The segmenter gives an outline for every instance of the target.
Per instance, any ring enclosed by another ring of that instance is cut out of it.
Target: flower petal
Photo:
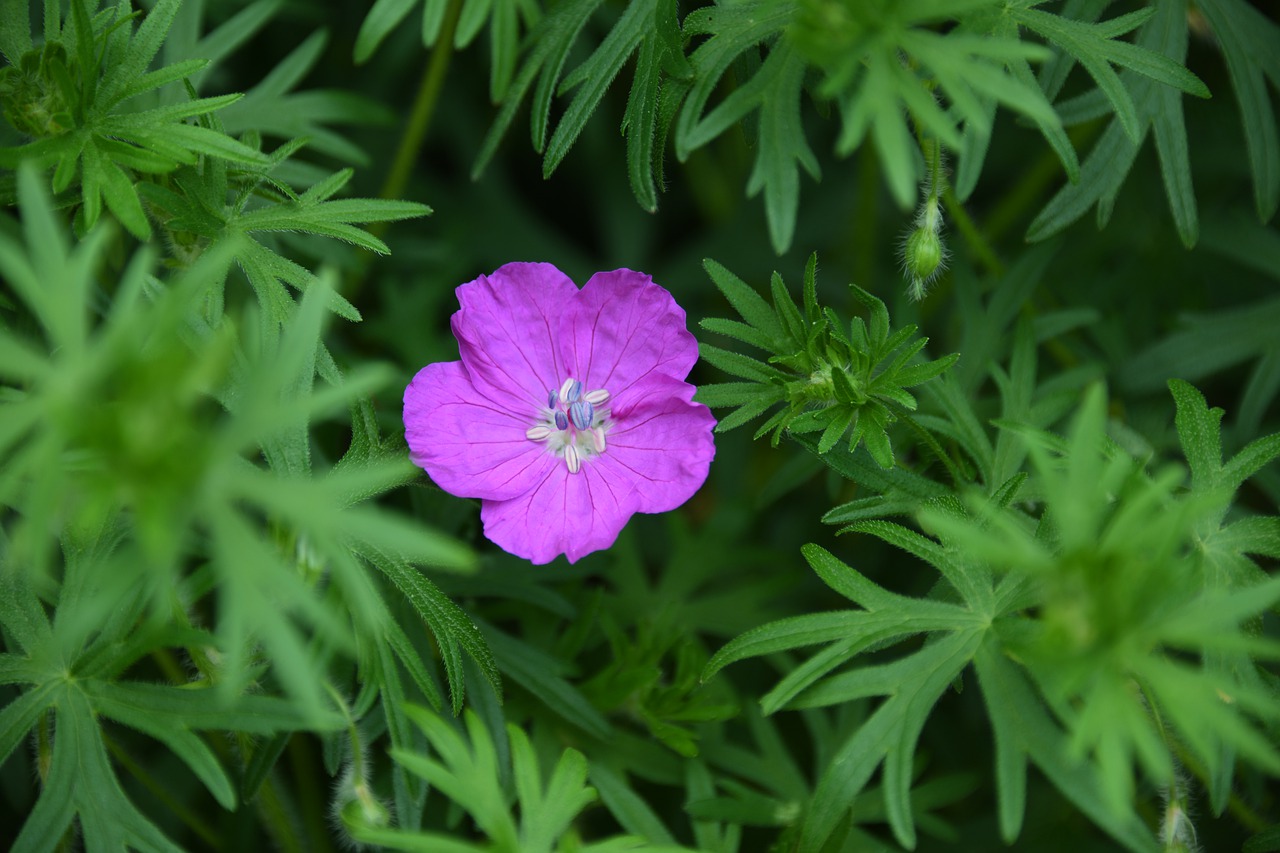
[[[613,411],[614,426],[608,433],[608,450],[592,463],[612,483],[629,483],[631,492],[628,500],[638,512],[654,513],[672,510],[687,501],[705,483],[715,451],[712,432],[717,422],[706,406],[692,401],[695,389],[691,384],[654,373],[639,382],[617,399]]]
[[[490,274],[458,287],[456,291],[461,308],[452,316],[452,329],[459,342],[461,359],[479,392],[497,401],[526,407],[530,415],[546,404],[548,391],[558,389],[565,378],[558,339],[563,315],[579,292],[575,284],[554,266],[546,263],[509,263]]]
[[[509,553],[529,560],[535,564],[546,564],[563,553],[571,563],[590,553],[610,547],[634,511],[628,496],[632,490],[627,480],[617,481],[604,474],[596,460],[583,466],[577,474],[570,474],[564,463],[558,459],[553,469],[527,494],[506,501],[483,501],[481,513],[485,536]]]
[[[686,327],[686,315],[666,290],[653,282],[649,275],[626,269],[596,273],[584,286],[560,323],[563,357],[571,375],[583,382],[587,390],[606,389],[615,396],[643,377],[656,373],[684,379],[697,359],[697,343]]]
[[[418,372],[404,394],[404,421],[412,461],[424,469],[441,489],[461,497],[507,500],[526,493],[545,478],[547,472],[557,465],[563,466],[544,446],[525,437],[532,421],[491,402],[478,392],[462,362],[431,363]]]

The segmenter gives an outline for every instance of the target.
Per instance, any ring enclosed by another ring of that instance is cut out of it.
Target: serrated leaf
[[[743,355],[706,344],[699,346],[699,355],[702,360],[734,376],[765,382],[775,378],[785,378],[781,372],[755,359]]]
[[[457,650],[465,650],[478,665],[496,693],[501,697],[502,687],[497,663],[487,643],[472,619],[433,583],[416,570],[395,559],[382,555],[373,555],[375,565],[386,574],[417,611],[440,644],[455,715],[461,712],[465,691],[465,682]]]
[[[704,268],[716,286],[742,318],[773,341],[780,341],[782,337],[782,327],[775,312],[761,296],[741,279],[717,262],[708,258],[703,261]]]
[[[719,383],[699,386],[695,396],[695,400],[712,408],[741,405],[762,398],[764,389],[756,383],[743,382],[739,383]],[[777,402],[774,398],[770,403]]]

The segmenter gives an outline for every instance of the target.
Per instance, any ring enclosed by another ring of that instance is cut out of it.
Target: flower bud
[[[918,228],[909,235],[904,252],[904,265],[909,276],[926,282],[936,274],[943,263],[945,252],[938,233],[923,226]]]

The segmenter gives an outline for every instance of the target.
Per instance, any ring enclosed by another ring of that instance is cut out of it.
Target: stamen
[[[586,430],[591,427],[594,416],[594,410],[592,404],[584,400],[579,400],[571,404],[569,408],[569,417],[575,427],[579,430]]]
[[[555,409],[558,401],[558,393],[554,390],[549,390],[548,395],[548,401],[547,406],[551,409]]]
[[[595,389],[583,395],[583,399],[592,404],[598,406],[608,400],[610,396],[609,392],[604,389]]]
[[[552,436],[553,430],[546,426],[535,426],[526,431],[526,436],[529,440],[536,441],[542,441]]]
[[[574,444],[567,444],[564,449],[564,456],[566,464],[570,473],[575,474],[579,472],[581,464],[579,455]]]
[[[569,422],[568,418],[564,412],[557,410],[554,414],[554,420],[557,430],[563,430],[568,428]]]
[[[605,433],[603,427],[596,427],[588,431],[592,439],[593,446],[597,454],[603,454],[606,448]]]
[[[572,403],[577,401],[581,398],[582,392],[582,383],[575,379],[570,378],[565,381],[560,390],[559,395],[560,401],[564,403]]]

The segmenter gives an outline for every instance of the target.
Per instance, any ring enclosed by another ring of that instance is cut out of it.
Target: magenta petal
[[[590,553],[610,547],[634,511],[629,499],[630,483],[613,481],[594,465],[584,465],[579,474],[570,474],[563,463],[559,463],[527,494],[507,501],[483,501],[481,515],[486,537],[509,553],[529,560],[535,564],[546,564],[563,553],[571,563]]]
[[[559,463],[544,447],[524,437],[531,420],[485,398],[475,388],[462,362],[431,363],[417,373],[404,394],[404,422],[412,461],[426,470],[434,482],[447,492],[463,497],[505,500],[524,494],[545,478],[547,472]]]
[[[579,292],[573,282],[553,265],[545,263],[509,263],[487,276],[482,276],[456,289],[461,309],[452,316],[452,329],[459,342],[461,359],[478,391],[510,405],[522,404],[531,414],[546,403],[548,391],[559,388],[565,377],[558,339],[562,316]]]
[[[633,493],[628,500],[638,512],[654,513],[672,510],[687,501],[705,482],[715,450],[712,431],[717,423],[707,406],[691,401],[696,388],[684,382],[656,374],[643,379],[617,398],[613,413],[614,425],[608,434],[608,451],[593,463],[611,481],[629,483]]]
[[[586,389],[605,389],[615,396],[643,377],[657,372],[683,380],[697,360],[697,343],[686,327],[686,315],[666,290],[653,282],[649,275],[625,269],[596,274],[587,282],[562,320],[563,356],[572,376],[582,381]]]

